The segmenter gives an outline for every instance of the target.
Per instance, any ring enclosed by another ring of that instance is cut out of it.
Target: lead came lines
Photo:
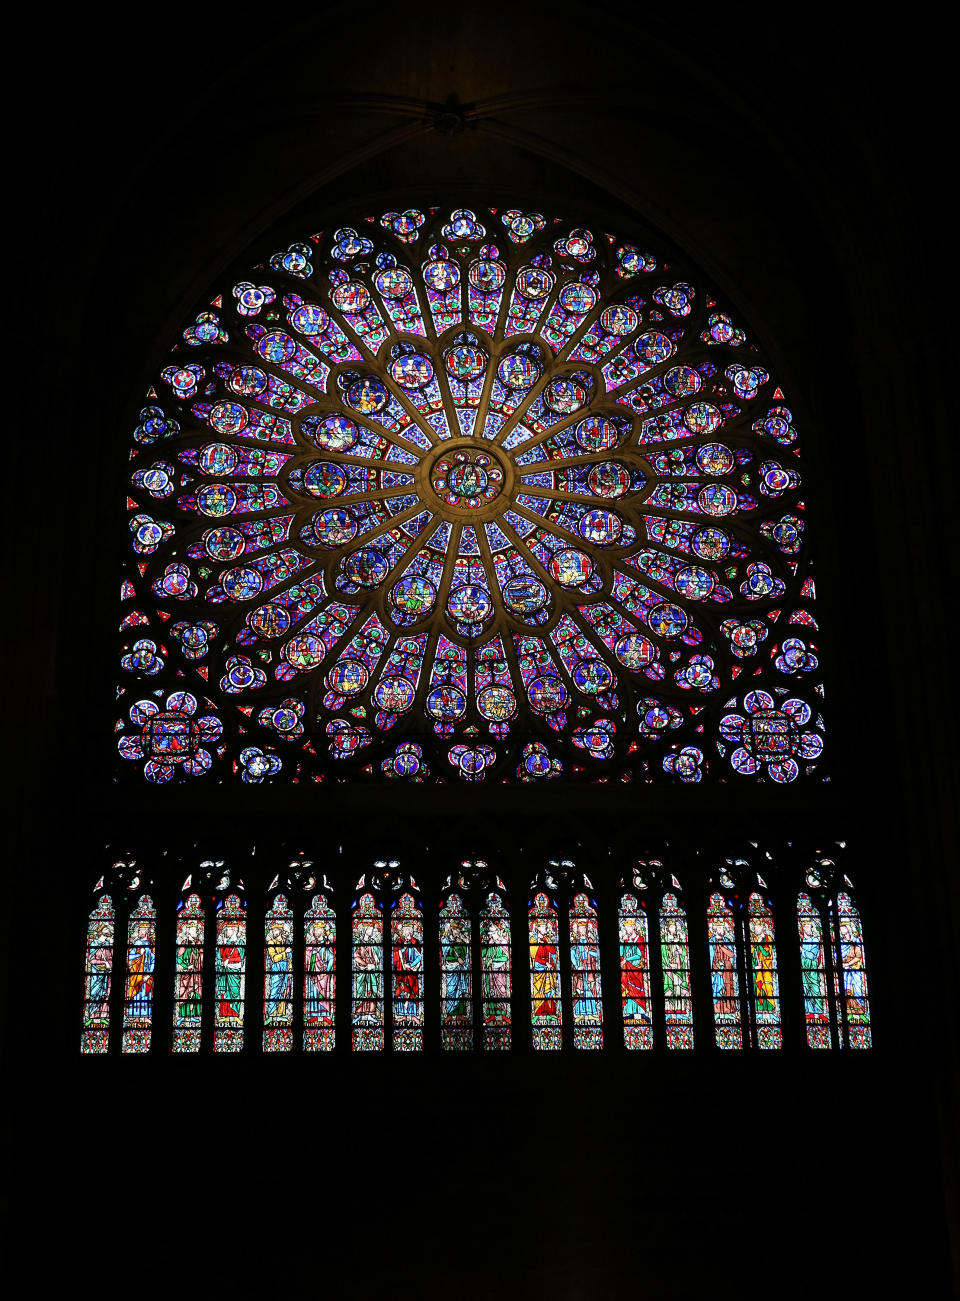
[[[802,482],[791,411],[751,344],[705,289],[631,244],[539,218],[462,210],[454,223],[438,211],[416,215],[412,229],[360,222],[282,251],[245,286],[216,298],[148,397],[157,416],[135,438],[130,510],[138,512],[125,590],[137,616],[123,627],[121,691],[120,756],[144,760],[148,780],[185,780],[203,766],[156,754],[137,698],[175,676],[183,647],[201,647],[186,666],[194,695],[222,730],[205,771],[223,779],[241,744],[262,756],[233,768],[244,781],[283,780],[333,770],[403,776],[389,761],[403,742],[426,744],[433,778],[514,776],[523,738],[537,737],[551,759],[543,773],[598,777],[617,765],[639,780],[696,780],[712,772],[783,782],[817,772],[822,745],[812,584],[803,550]],[[531,710],[516,658],[516,638],[534,637],[550,652],[562,681],[568,674],[550,634],[568,614],[587,648],[591,681],[612,680],[610,692],[570,685],[570,700],[554,715]],[[218,418],[218,447],[282,452],[285,462],[248,471],[257,492],[198,479],[187,453],[208,447],[208,411],[226,403],[248,414]],[[390,635],[373,669],[344,704],[324,704],[323,681],[375,609]],[[397,715],[377,708],[371,692],[397,640],[429,633],[415,700]],[[494,637],[501,637],[518,714],[493,724],[476,711],[477,653]],[[441,727],[423,710],[440,644],[462,648],[467,707]],[[659,649],[654,670],[637,650],[626,663],[599,634],[583,610],[602,600]],[[301,729],[249,731],[263,712],[299,700],[306,707]],[[721,725],[724,716],[750,719],[760,709],[783,754],[776,762],[754,723]],[[675,721],[666,737],[636,721],[651,702]],[[452,746],[487,757],[476,772],[445,763]],[[426,291],[422,268],[429,264],[436,286],[457,285],[455,311],[445,289]],[[184,629],[173,649],[160,642],[174,613]],[[744,671],[763,696],[759,706],[737,680]],[[443,560],[428,545],[449,524]],[[505,605],[501,591],[511,574],[517,601]],[[499,302],[493,335],[485,295]],[[217,686],[240,657],[228,693]],[[298,596],[312,580],[322,589],[308,599]],[[212,524],[224,538],[207,546]]]

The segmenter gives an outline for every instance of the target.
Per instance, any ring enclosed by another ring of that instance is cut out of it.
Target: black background
[[[4,476],[9,790],[7,1108],[13,1243],[36,1282],[88,1291],[102,1269],[107,1291],[200,1279],[241,1293],[297,1282],[348,1295],[619,1297],[633,1292],[682,1298],[751,1290],[793,1295],[950,1295],[948,1222],[956,1213],[956,725],[949,547],[955,528],[951,409],[955,347],[951,201],[954,134],[946,37],[922,4],[894,21],[872,7],[723,8],[399,6],[151,11],[28,18],[9,46],[8,148],[16,229],[7,246],[15,296],[6,313],[16,354],[2,387],[12,465]],[[809,463],[833,776],[829,791],[763,792],[744,782],[724,793],[624,798],[600,788],[538,792],[490,788],[418,790],[411,804],[386,803],[382,788],[278,793],[214,788],[167,803],[165,792],[117,793],[110,780],[117,581],[127,440],[145,390],[172,337],[227,273],[339,218],[376,210],[471,200],[568,214],[625,235],[646,225],[699,264],[763,345],[790,395]],[[708,850],[714,837],[804,834],[845,839],[867,926],[877,1048],[866,1055],[633,1061],[622,1056],[448,1060],[80,1060],[78,1007],[84,906],[107,851],[164,843],[185,853],[200,839],[280,854],[280,839],[345,844],[359,862],[386,853],[412,867],[484,852],[548,856],[579,842],[578,865],[615,873],[650,837],[682,827]]]

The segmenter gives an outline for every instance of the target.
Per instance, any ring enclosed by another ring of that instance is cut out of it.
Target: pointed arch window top
[[[790,404],[756,345],[696,274],[632,243],[542,213],[460,208],[370,215],[276,251],[236,284],[219,287],[185,325],[157,374],[132,434],[121,643],[120,769],[130,780],[280,782],[340,775],[388,781],[589,780],[620,773],[647,782],[691,784],[718,777],[782,783],[824,775],[815,591],[806,551],[804,466]]]

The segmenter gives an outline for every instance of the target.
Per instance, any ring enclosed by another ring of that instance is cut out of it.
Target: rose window
[[[409,210],[341,227],[288,246],[236,284],[217,287],[183,329],[148,393],[132,436],[127,570],[122,588],[120,755],[151,780],[489,780],[787,781],[819,774],[823,750],[814,584],[806,551],[802,463],[792,409],[753,340],[697,274],[632,241],[516,209]],[[195,716],[164,707],[173,691],[198,702]]]

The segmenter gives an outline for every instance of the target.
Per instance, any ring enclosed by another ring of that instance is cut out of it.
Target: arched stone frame
[[[843,216],[832,223],[838,232],[845,232],[838,240],[845,240],[848,248],[857,243],[863,243],[867,249],[883,242],[884,238],[881,232],[887,228],[886,215],[896,204],[887,205],[884,194],[879,193],[872,187],[869,177],[864,187],[864,212],[869,211],[871,206],[878,220],[860,223],[856,219],[847,220],[849,205],[843,196],[843,187],[848,175],[851,188],[855,184],[859,185],[863,177],[863,171],[858,165],[848,169],[839,167],[831,174],[839,184],[840,194],[834,198],[832,185],[829,203],[836,205],[836,211]],[[861,281],[867,288],[864,296],[869,300],[871,293],[877,295],[873,300],[877,306],[877,312],[865,311],[863,301],[857,298],[856,293],[852,297],[852,307],[849,285],[857,280],[858,274],[857,267],[862,271],[866,259],[854,260],[850,273],[844,276],[838,288],[838,297],[841,302],[845,299],[852,316],[851,326],[854,334],[862,333],[863,337],[873,340],[876,336],[873,327],[867,323],[881,320],[883,304],[895,295],[888,281],[884,277],[882,290],[879,279],[875,290],[869,288],[870,276],[865,274],[860,276]],[[937,822],[936,809],[935,785],[931,782],[927,786],[928,794],[920,799],[921,813],[914,820],[917,836],[903,839],[904,853],[914,855],[919,863],[928,865],[937,862],[945,861],[946,855],[936,850],[929,852],[923,847],[929,845],[931,836],[936,839],[936,829],[944,824]],[[900,423],[904,428],[909,422],[910,403],[904,408],[902,401],[903,385],[899,390],[901,398],[896,397],[898,380],[892,379],[893,395],[891,397],[891,386],[885,383],[876,385],[873,392],[869,383],[864,385],[861,374],[861,387],[866,390],[866,401],[874,416],[878,415],[883,416],[883,408],[890,406],[889,423]],[[906,326],[907,371],[914,370],[915,377],[918,382],[922,374],[928,373],[930,364],[930,346],[937,347],[936,342],[930,338],[931,332],[924,328],[923,333],[926,337],[922,347],[917,350],[917,339],[910,340],[910,327]],[[925,770],[924,766],[928,761],[922,757],[926,753],[922,746],[905,743],[891,744],[890,755],[902,755],[904,765],[920,763],[920,770]],[[885,723],[885,727],[890,726],[914,730],[920,735],[927,724],[919,720],[929,719],[934,715],[929,708],[919,705],[909,711],[909,722]],[[915,476],[897,471],[886,476],[889,486],[884,491],[889,493],[891,498],[896,497],[898,493],[909,494],[914,490],[910,485],[915,483]],[[815,224],[822,227],[829,218],[823,216],[828,206],[825,196],[825,187],[821,187],[820,198],[823,202],[818,202],[817,191],[817,183],[813,175],[815,169],[811,168],[809,175],[815,193],[810,204],[816,218]],[[803,67],[803,58],[794,56],[789,49],[781,48],[780,54],[786,61],[786,75],[795,77]],[[778,224],[788,220],[787,212],[795,209],[794,195],[788,193],[783,201],[770,204],[777,209],[777,216],[773,220]],[[877,431],[877,425],[884,422],[871,420],[871,443],[875,440],[887,451],[879,451],[878,462],[885,466],[890,448],[885,442],[883,433]],[[773,156],[781,160],[789,153],[782,148],[782,138],[777,136],[777,127],[775,122],[771,125],[770,138],[773,142],[772,149]],[[917,630],[917,623],[903,633],[909,643],[911,638],[927,641],[930,633],[925,630],[922,634]],[[912,559],[906,560],[901,556],[891,557],[891,564],[898,569],[908,569],[913,563]],[[842,140],[847,140],[850,135],[848,124],[841,115],[837,136]],[[783,165],[785,173],[789,174],[791,167],[802,167],[802,162],[788,156]],[[727,219],[725,215],[718,224],[722,227],[728,224],[731,228],[738,224],[737,217],[732,215]],[[722,199],[714,205],[705,204],[712,214],[721,213],[725,206]],[[900,517],[898,512],[878,507],[878,514],[884,518]],[[919,773],[910,789],[916,794],[926,780]],[[933,912],[939,920],[952,915],[948,909],[937,907]],[[929,675],[925,675],[927,682],[942,682],[943,676],[932,670]],[[757,49],[756,54],[770,53],[774,46],[766,44],[767,39],[765,35],[763,49]],[[718,117],[729,115],[729,102],[725,100]],[[890,248],[901,246],[902,240],[892,238],[885,247]],[[810,155],[799,154],[801,161],[805,158],[809,162],[813,157],[815,147],[811,144]],[[810,127],[810,138],[812,143],[818,134],[814,125]],[[804,118],[810,112],[816,115],[816,107],[811,104],[804,112]],[[670,67],[679,74],[683,70],[678,62]],[[897,655],[901,655],[902,642],[897,638]],[[731,46],[727,45],[724,50],[728,59],[731,53]],[[901,461],[893,455],[892,464],[901,466]],[[936,638],[933,646],[927,645],[926,650],[935,652]],[[926,455],[921,452],[918,439],[916,456]],[[86,727],[83,734],[89,737],[91,729]],[[917,686],[920,691],[927,689],[918,681]],[[874,953],[879,962],[881,956],[879,949]],[[910,795],[905,796],[905,804],[910,805]],[[910,275],[915,275],[911,258]],[[752,156],[755,161],[760,155],[754,151]],[[151,241],[143,241],[142,247],[147,247]],[[851,158],[858,153],[855,149],[851,151]],[[936,946],[936,951],[943,952],[942,946]],[[765,191],[768,204],[771,196]],[[761,164],[761,176],[766,174]],[[839,703],[835,695],[834,708]],[[882,153],[887,154],[886,142]],[[936,755],[937,751],[935,747],[930,753]],[[832,135],[832,131],[827,131],[824,136]],[[784,29],[777,29],[782,37]],[[751,151],[747,148],[746,155],[751,156]],[[782,69],[783,63],[778,59],[778,64]],[[762,66],[764,60],[760,59],[758,66]],[[921,566],[919,554],[916,563]],[[935,759],[931,758],[928,763],[933,764]],[[789,192],[790,186],[788,178],[787,187]],[[882,350],[882,346],[878,345],[878,351]],[[878,365],[877,378],[879,379],[879,369]],[[195,186],[193,193],[198,193]],[[910,453],[905,453],[908,460]],[[828,163],[826,171],[830,171]],[[909,584],[903,589],[908,590]],[[891,763],[897,761],[891,758]],[[576,152],[575,145],[572,152]],[[890,618],[894,617],[891,611]],[[851,103],[853,94],[851,90]],[[709,191],[709,185],[705,188]]]

